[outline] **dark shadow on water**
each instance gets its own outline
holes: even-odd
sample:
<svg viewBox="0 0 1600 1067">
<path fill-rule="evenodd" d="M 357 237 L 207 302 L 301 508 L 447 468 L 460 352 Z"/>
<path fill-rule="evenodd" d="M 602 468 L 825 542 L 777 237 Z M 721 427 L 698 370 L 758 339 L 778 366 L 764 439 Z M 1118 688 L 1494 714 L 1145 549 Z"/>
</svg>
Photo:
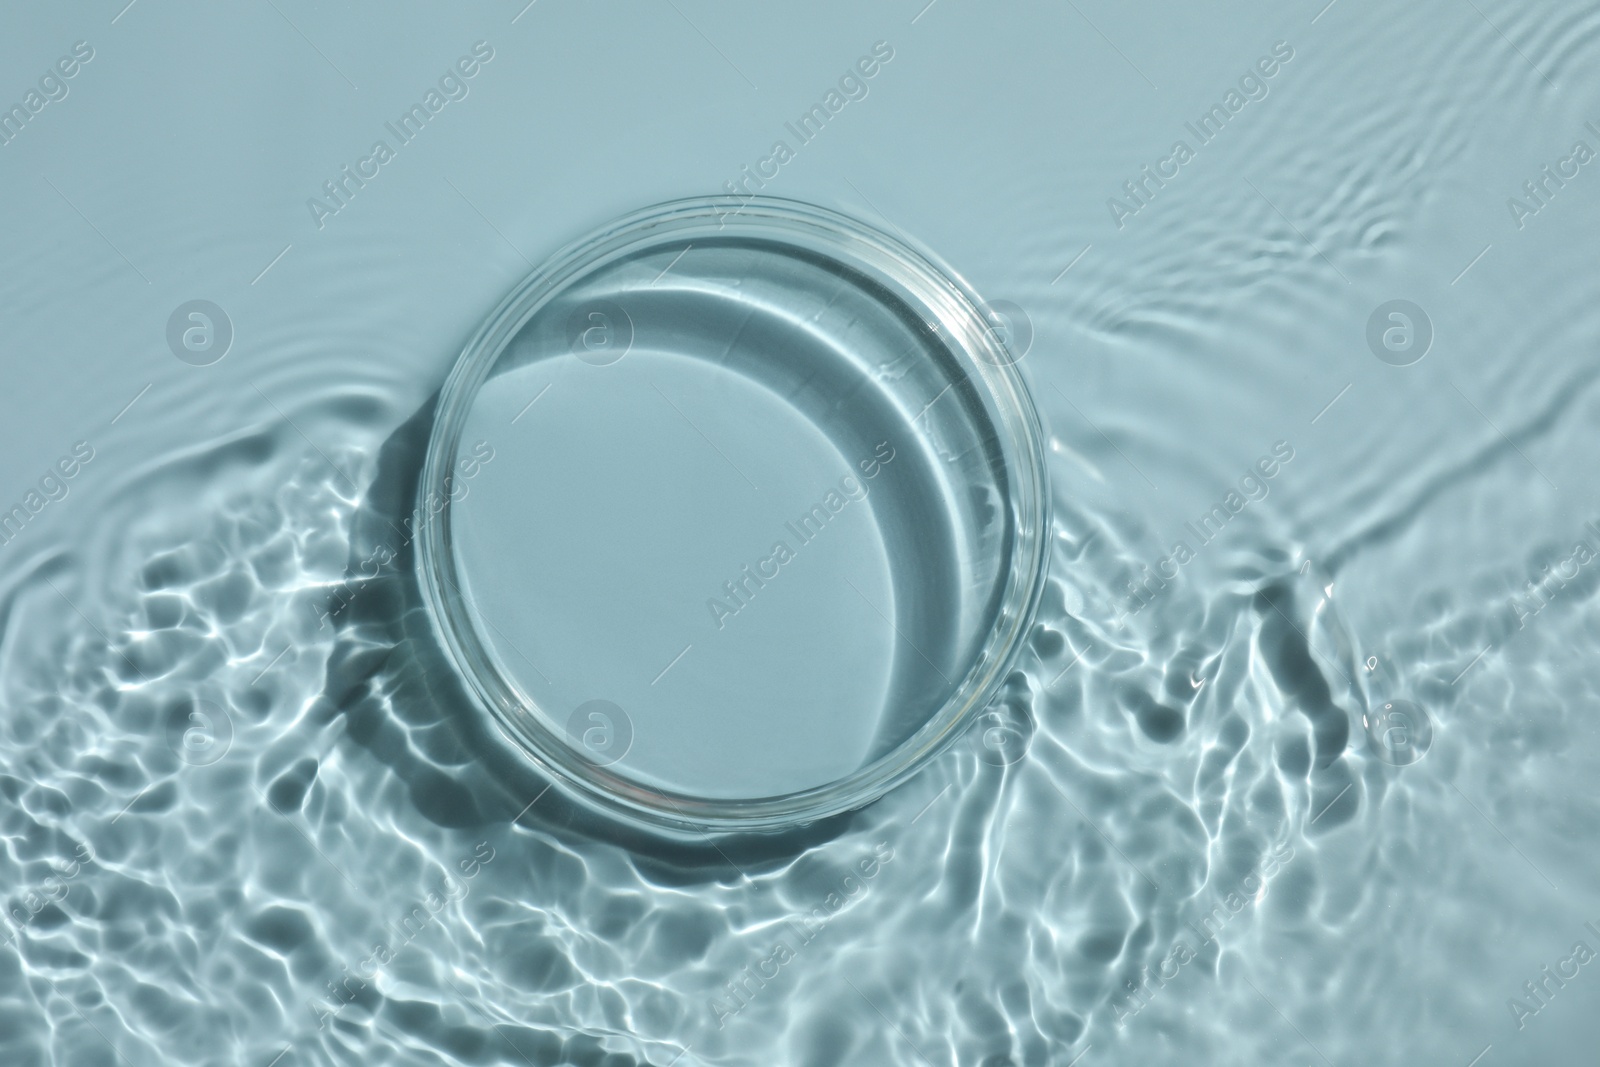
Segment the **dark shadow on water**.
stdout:
<svg viewBox="0 0 1600 1067">
<path fill-rule="evenodd" d="M 331 593 L 326 611 L 340 632 L 324 680 L 323 714 L 344 717 L 349 738 L 388 766 L 405 787 L 418 813 L 441 826 L 470 832 L 504 826 L 514 820 L 555 834 L 604 841 L 628 850 L 641 876 L 652 883 L 682 887 L 726 881 L 782 863 L 846 832 L 854 817 L 850 814 L 780 833 L 667 836 L 606 815 L 577 802 L 552 785 L 501 732 L 465 687 L 433 632 L 415 566 L 418 487 L 437 400 L 437 392 L 382 445 L 375 477 L 354 519 L 345 584 Z M 288 787 L 303 796 L 309 781 Z"/>
<path fill-rule="evenodd" d="M 1259 650 L 1263 660 L 1280 690 L 1311 725 L 1313 748 L 1303 772 L 1312 787 L 1312 801 L 1317 813 L 1312 828 L 1324 834 L 1354 819 L 1360 806 L 1358 792 L 1352 789 L 1356 779 L 1347 756 L 1351 743 L 1349 715 L 1334 700 L 1333 681 L 1319 664 L 1305 631 L 1291 620 L 1310 617 L 1310 611 L 1296 605 L 1297 595 L 1292 583 L 1279 579 L 1257 591 L 1254 606 L 1260 618 Z"/>
</svg>

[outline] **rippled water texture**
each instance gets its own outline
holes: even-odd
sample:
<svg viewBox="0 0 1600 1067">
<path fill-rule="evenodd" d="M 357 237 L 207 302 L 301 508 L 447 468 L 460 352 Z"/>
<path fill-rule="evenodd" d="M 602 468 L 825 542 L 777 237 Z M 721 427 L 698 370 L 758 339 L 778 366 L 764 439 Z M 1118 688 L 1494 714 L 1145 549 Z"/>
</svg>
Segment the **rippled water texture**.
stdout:
<svg viewBox="0 0 1600 1067">
<path fill-rule="evenodd" d="M 286 0 L 218 8 L 117 0 L 11 11 L 0 34 L 2 137 L 0 572 L 0 1064 L 41 1065 L 598 1065 L 1537 1064 L 1593 1062 L 1600 983 L 1594 768 L 1600 530 L 1594 247 L 1600 235 L 1600 9 L 1577 3 L 1070 5 L 808 4 L 777 12 L 716 3 L 476 3 L 380 12 Z M 1026 653 L 981 729 L 865 811 L 778 836 L 663 842 L 595 820 L 530 771 L 469 702 L 433 645 L 405 530 L 438 387 L 474 326 L 549 252 L 626 210 L 735 183 L 849 212 L 935 249 L 986 297 L 1020 307 L 1032 338 L 1023 366 L 1049 430 L 1055 519 L 1050 584 Z"/>
</svg>

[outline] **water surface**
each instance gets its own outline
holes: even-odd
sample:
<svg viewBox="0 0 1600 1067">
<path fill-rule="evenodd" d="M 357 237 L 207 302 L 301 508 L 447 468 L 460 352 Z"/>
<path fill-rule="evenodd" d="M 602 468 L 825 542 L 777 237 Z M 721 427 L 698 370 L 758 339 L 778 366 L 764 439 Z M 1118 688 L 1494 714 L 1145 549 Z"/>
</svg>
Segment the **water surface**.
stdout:
<svg viewBox="0 0 1600 1067">
<path fill-rule="evenodd" d="M 710 4 L 474 4 L 385 16 L 294 1 L 203 12 L 121 1 L 8 16 L 1 101 L 52 96 L 0 150 L 6 390 L 0 508 L 16 513 L 0 551 L 0 892 L 0 1061 L 9 1064 L 963 1064 L 1278 1063 L 1543 1064 L 1589 1058 L 1600 982 L 1576 945 L 1600 952 L 1593 840 L 1597 615 L 1594 243 L 1600 138 L 1600 13 L 1582 4 L 1132 8 L 1097 2 L 991 10 L 953 0 L 750 13 Z M 464 338 L 542 256 L 621 212 L 673 197 L 715 193 L 773 156 L 779 138 L 791 152 L 764 190 L 850 212 L 932 246 L 985 295 L 1023 308 L 1034 336 L 1023 365 L 1048 424 L 1056 521 L 1051 583 L 1028 649 L 986 728 L 861 813 L 777 837 L 663 844 L 598 823 L 522 767 L 428 648 L 404 524 L 435 394 Z M 1362 717 L 1399 700 L 1423 709 L 1432 739 L 1418 762 L 1381 759 Z M 233 326 L 226 353 L 169 346 L 169 318 L 191 300 L 214 301 Z M 393 155 L 335 205 L 323 186 L 373 156 L 379 138 Z M 1420 320 L 1369 319 L 1395 299 L 1420 307 L 1433 336 L 1410 365 Z M 404 142 L 387 127 L 436 90 L 441 106 Z M 94 52 L 58 90 L 40 81 L 81 40 Z M 804 141 L 787 126 L 838 91 L 839 108 Z"/>
</svg>

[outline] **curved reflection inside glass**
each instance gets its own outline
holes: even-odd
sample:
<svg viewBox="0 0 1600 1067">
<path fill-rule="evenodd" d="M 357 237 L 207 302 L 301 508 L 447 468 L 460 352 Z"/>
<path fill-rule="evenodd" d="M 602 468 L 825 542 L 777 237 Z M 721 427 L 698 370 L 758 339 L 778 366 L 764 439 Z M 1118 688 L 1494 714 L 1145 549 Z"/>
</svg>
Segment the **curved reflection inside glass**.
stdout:
<svg viewBox="0 0 1600 1067">
<path fill-rule="evenodd" d="M 422 581 L 445 646 L 472 688 L 534 761 L 580 796 L 604 807 L 668 827 L 765 829 L 836 813 L 871 801 L 949 743 L 992 698 L 1032 617 L 1044 576 L 1047 493 L 1037 418 L 1001 329 L 965 283 L 924 254 L 844 216 L 792 202 L 756 199 L 731 216 L 722 200 L 679 201 L 623 219 L 561 253 L 509 296 L 465 349 L 445 386 L 423 476 Z"/>
</svg>

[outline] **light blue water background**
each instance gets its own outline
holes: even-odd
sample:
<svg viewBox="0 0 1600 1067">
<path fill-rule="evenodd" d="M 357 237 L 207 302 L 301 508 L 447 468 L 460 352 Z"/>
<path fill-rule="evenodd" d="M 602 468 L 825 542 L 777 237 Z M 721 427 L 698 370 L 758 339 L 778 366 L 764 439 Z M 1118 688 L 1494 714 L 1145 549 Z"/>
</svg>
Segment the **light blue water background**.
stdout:
<svg viewBox="0 0 1600 1067">
<path fill-rule="evenodd" d="M 17 105 L 0 152 L 0 508 L 11 520 L 0 548 L 0 1064 L 39 1065 L 848 1064 L 1540 1064 L 1593 1062 L 1600 1041 L 1595 779 L 1600 522 L 1596 260 L 1600 209 L 1600 9 L 1582 3 L 979 4 L 966 0 L 752 7 L 695 0 L 370 5 L 99 0 L 8 11 L 0 38 L 0 105 Z M 908 785 L 854 816 L 777 839 L 663 846 L 601 834 L 496 749 L 445 672 L 413 651 L 422 616 L 397 567 L 363 577 L 376 521 L 398 513 L 428 428 L 425 408 L 475 324 L 546 254 L 620 213 L 673 197 L 719 193 L 747 167 L 773 174 L 763 190 L 852 213 L 933 247 L 983 294 L 1022 307 L 1035 335 L 1023 364 L 1049 428 L 1056 529 L 1051 586 L 1002 712 L 1013 742 L 960 744 Z M 1433 733 L 1420 763 L 1379 760 L 1361 717 L 1399 699 L 1423 708 Z M 214 301 L 232 326 L 226 353 L 203 334 L 169 345 L 168 318 L 189 300 Z M 428 119 L 407 143 L 389 129 L 416 103 Z M 816 104 L 830 116 L 808 142 L 789 129 Z M 343 166 L 369 176 L 326 199 Z"/>
</svg>

